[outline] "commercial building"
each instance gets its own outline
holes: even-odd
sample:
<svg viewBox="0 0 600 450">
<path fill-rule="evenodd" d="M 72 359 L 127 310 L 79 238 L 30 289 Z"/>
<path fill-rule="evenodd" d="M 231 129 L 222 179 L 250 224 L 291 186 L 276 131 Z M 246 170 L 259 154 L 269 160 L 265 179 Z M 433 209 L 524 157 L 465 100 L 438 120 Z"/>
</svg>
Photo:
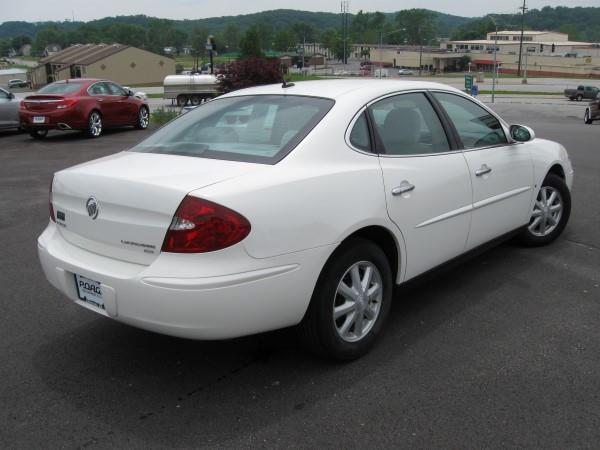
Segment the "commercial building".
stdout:
<svg viewBox="0 0 600 450">
<path fill-rule="evenodd" d="M 522 70 L 527 66 L 528 75 L 560 76 L 569 77 L 588 77 L 593 78 L 600 77 L 600 44 L 574 41 L 570 41 L 567 34 L 548 31 L 524 31 L 523 35 L 522 56 L 521 66 Z M 440 44 L 441 49 L 457 54 L 469 55 L 470 59 L 476 70 L 492 70 L 494 49 L 496 49 L 496 59 L 500 73 L 516 73 L 518 69 L 518 62 L 521 40 L 521 31 L 503 31 L 487 33 L 486 39 L 478 40 L 446 41 Z"/>
<path fill-rule="evenodd" d="M 33 69 L 31 74 L 33 87 L 37 88 L 51 82 L 71 78 L 105 78 L 127 85 L 161 84 L 166 76 L 175 73 L 175 62 L 171 58 L 134 47 L 115 43 L 116 44 L 76 44 L 42 59 L 37 67 Z"/>
</svg>

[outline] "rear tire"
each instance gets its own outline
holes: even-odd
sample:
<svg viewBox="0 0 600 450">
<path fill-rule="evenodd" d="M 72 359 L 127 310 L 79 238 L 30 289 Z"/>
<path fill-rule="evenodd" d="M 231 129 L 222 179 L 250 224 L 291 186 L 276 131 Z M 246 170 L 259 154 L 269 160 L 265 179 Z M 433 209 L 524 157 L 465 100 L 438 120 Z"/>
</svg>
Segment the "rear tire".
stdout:
<svg viewBox="0 0 600 450">
<path fill-rule="evenodd" d="M 190 99 L 191 105 L 196 106 L 200 105 L 202 102 L 202 97 L 201 97 L 198 95 L 194 95 L 190 97 Z"/>
<path fill-rule="evenodd" d="M 103 129 L 102 118 L 99 112 L 94 110 L 90 114 L 88 118 L 88 122 L 87 126 L 86 131 L 87 136 L 91 138 L 95 138 L 99 137 L 102 133 Z"/>
<path fill-rule="evenodd" d="M 576 96 L 576 100 L 579 102 L 581 102 L 583 98 L 584 97 L 580 94 Z"/>
<path fill-rule="evenodd" d="M 566 226 L 570 216 L 571 206 L 571 198 L 569 190 L 564 180 L 557 175 L 549 173 L 543 182 L 535 202 L 530 221 L 518 237 L 521 243 L 526 246 L 540 246 L 547 245 L 554 241 L 563 231 Z"/>
<path fill-rule="evenodd" d="M 393 284 L 392 275 L 389 262 L 381 249 L 370 241 L 362 239 L 352 239 L 340 246 L 331 257 L 321 272 L 307 311 L 304 318 L 298 327 L 299 337 L 308 350 L 320 356 L 337 360 L 353 360 L 365 354 L 373 345 L 381 331 L 390 312 Z"/>
<path fill-rule="evenodd" d="M 143 130 L 147 128 L 149 124 L 150 118 L 149 110 L 146 106 L 142 106 L 139 111 L 135 126 L 136 129 Z"/>
<path fill-rule="evenodd" d="M 584 116 L 584 123 L 587 124 L 591 124 L 593 123 L 593 119 L 591 119 L 591 114 L 589 109 L 590 108 L 586 109 Z"/>
<path fill-rule="evenodd" d="M 28 132 L 33 139 L 37 139 L 40 140 L 46 138 L 48 133 L 48 130 L 32 130 Z"/>
<path fill-rule="evenodd" d="M 188 102 L 188 96 L 183 94 L 179 95 L 178 94 L 176 101 L 177 99 L 177 104 L 180 108 L 181 107 L 185 106 Z"/>
</svg>

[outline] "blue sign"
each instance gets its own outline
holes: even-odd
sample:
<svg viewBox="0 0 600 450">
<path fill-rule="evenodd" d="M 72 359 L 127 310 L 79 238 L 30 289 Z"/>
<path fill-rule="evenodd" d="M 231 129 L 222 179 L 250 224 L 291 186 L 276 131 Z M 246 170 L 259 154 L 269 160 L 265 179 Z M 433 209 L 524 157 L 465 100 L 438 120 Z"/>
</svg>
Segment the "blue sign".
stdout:
<svg viewBox="0 0 600 450">
<path fill-rule="evenodd" d="M 472 85 L 471 88 L 471 96 L 476 97 L 478 94 L 478 85 Z"/>
</svg>

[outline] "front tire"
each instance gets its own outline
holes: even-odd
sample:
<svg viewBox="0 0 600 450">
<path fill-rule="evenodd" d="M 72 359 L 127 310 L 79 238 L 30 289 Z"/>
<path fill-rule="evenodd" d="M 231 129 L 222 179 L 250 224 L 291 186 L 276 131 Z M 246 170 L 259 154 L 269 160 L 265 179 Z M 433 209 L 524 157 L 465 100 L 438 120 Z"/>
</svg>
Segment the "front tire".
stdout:
<svg viewBox="0 0 600 450">
<path fill-rule="evenodd" d="M 592 124 L 593 122 L 589 108 L 587 109 L 586 110 L 584 116 L 584 123 L 587 124 Z"/>
<path fill-rule="evenodd" d="M 338 248 L 330 258 L 320 275 L 307 312 L 298 329 L 303 344 L 314 353 L 334 360 L 351 360 L 360 357 L 371 348 L 381 331 L 390 311 L 392 296 L 393 283 L 390 265 L 383 251 L 372 242 L 362 239 L 352 239 Z"/>
<path fill-rule="evenodd" d="M 583 97 L 580 93 L 578 96 L 577 94 L 576 100 L 579 102 L 581 102 L 583 98 Z"/>
<path fill-rule="evenodd" d="M 47 130 L 41 129 L 43 130 L 33 130 L 29 131 L 30 136 L 34 139 L 40 140 L 46 138 L 48 133 L 48 130 Z"/>
<path fill-rule="evenodd" d="M 91 138 L 95 138 L 99 137 L 102 133 L 103 129 L 102 118 L 98 111 L 92 111 L 89 116 L 88 121 L 86 132 L 87 136 Z"/>
<path fill-rule="evenodd" d="M 149 124 L 150 118 L 150 116 L 148 108 L 144 106 L 142 106 L 139 111 L 135 126 L 136 129 L 143 130 L 147 128 Z"/>
<path fill-rule="evenodd" d="M 550 173 L 546 177 L 541 187 L 535 202 L 529 224 L 525 227 L 519 236 L 521 243 L 527 246 L 541 246 L 549 244 L 555 240 L 562 232 L 566 226 L 570 216 L 571 206 L 571 198 L 569 190 L 564 180 L 557 175 Z"/>
</svg>

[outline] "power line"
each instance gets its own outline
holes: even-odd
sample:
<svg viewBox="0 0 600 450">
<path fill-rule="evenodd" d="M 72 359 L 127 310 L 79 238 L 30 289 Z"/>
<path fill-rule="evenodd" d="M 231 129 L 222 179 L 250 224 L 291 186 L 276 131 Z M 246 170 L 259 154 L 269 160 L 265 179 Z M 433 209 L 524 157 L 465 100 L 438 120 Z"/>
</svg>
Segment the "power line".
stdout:
<svg viewBox="0 0 600 450">
<path fill-rule="evenodd" d="M 348 25 L 348 15 L 350 2 L 349 0 L 345 0 L 341 2 L 342 24 L 342 32 L 343 54 L 343 64 L 347 64 L 347 47 Z"/>
</svg>

